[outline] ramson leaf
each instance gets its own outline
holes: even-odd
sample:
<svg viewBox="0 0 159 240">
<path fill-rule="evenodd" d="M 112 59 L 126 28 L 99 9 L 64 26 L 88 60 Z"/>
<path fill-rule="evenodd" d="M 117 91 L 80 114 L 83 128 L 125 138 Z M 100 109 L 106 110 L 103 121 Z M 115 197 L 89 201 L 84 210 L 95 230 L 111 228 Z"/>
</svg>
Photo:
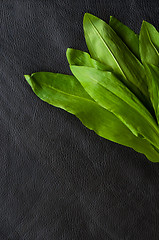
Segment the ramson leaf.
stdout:
<svg viewBox="0 0 159 240">
<path fill-rule="evenodd" d="M 139 37 L 130 29 L 115 18 L 111 16 L 109 25 L 100 19 L 88 13 L 84 16 L 83 22 L 84 32 L 86 41 L 90 54 L 77 50 L 69 48 L 66 53 L 70 68 L 74 76 L 48 72 L 39 72 L 24 76 L 36 95 L 42 100 L 56 107 L 61 108 L 78 117 L 83 124 L 88 128 L 95 131 L 98 135 L 109 140 L 132 148 L 138 152 L 143 153 L 151 162 L 159 162 L 159 99 L 158 95 L 159 89 L 159 34 L 155 28 L 147 22 L 143 21 Z"/>
<path fill-rule="evenodd" d="M 159 68 L 157 66 L 150 64 L 145 64 L 145 68 L 147 76 L 148 87 L 151 101 L 155 111 L 156 117 L 159 124 Z"/>
<path fill-rule="evenodd" d="M 77 116 L 81 120 L 84 125 L 90 129 L 94 130 L 97 134 L 107 139 L 129 147 L 133 148 L 137 151 L 146 155 L 149 160 L 156 162 L 159 158 L 158 152 L 154 150 L 153 146 L 143 139 L 136 137 L 114 114 L 108 111 L 97 104 L 87 93 L 75 77 L 67 75 L 53 73 L 47 72 L 38 72 L 31 75 L 24 75 L 27 81 L 36 95 L 42 100 L 52 105 L 63 109 Z"/>
<path fill-rule="evenodd" d="M 67 59 L 69 63 L 69 64 L 81 66 L 85 66 L 92 67 L 99 70 L 112 71 L 113 69 L 111 67 L 99 62 L 100 61 L 97 61 L 90 57 L 91 56 L 87 53 L 79 50 L 68 48 L 66 52 Z"/>
<path fill-rule="evenodd" d="M 117 116 L 132 132 L 135 136 L 144 138 L 152 144 L 158 149 L 159 143 L 159 131 L 156 122 L 147 110 L 130 90 L 122 83 L 116 77 L 113 73 L 97 70 L 93 68 L 80 66 L 71 65 L 70 67 L 72 72 L 82 85 L 91 97 L 100 105 Z"/>
<path fill-rule="evenodd" d="M 139 48 L 139 35 L 135 33 L 135 32 L 125 25 L 119 21 L 119 20 L 112 16 L 110 16 L 110 19 L 109 24 L 111 27 L 123 41 L 128 47 L 137 58 L 140 59 Z"/>
<path fill-rule="evenodd" d="M 123 82 L 147 107 L 149 104 L 149 98 L 146 79 L 144 70 L 143 66 L 140 62 L 128 48 L 118 36 L 115 32 L 110 26 L 100 19 L 92 15 L 87 13 L 84 17 L 83 24 L 85 37 L 88 48 L 92 57 L 97 60 L 109 66 L 113 69 L 115 73 L 120 75 Z"/>
<path fill-rule="evenodd" d="M 159 33 L 154 26 L 149 23 L 145 21 L 143 21 L 140 32 L 139 37 L 139 49 L 141 57 L 142 62 L 144 63 L 153 64 L 157 66 L 159 66 Z"/>
</svg>

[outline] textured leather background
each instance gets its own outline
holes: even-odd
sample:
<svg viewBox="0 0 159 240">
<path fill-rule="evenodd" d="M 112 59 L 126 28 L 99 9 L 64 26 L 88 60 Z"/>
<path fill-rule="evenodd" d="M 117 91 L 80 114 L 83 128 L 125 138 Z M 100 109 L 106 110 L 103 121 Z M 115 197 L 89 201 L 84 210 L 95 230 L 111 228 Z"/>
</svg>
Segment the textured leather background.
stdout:
<svg viewBox="0 0 159 240">
<path fill-rule="evenodd" d="M 148 161 L 144 156 L 132 150 L 101 138 L 91 131 L 85 128 L 76 117 L 62 110 L 43 102 L 34 94 L 22 75 L 38 71 L 50 71 L 70 74 L 65 54 L 67 47 L 71 47 L 87 51 L 82 28 L 82 20 L 84 12 L 89 12 L 107 21 L 111 14 L 138 32 L 143 19 L 150 22 L 159 28 L 159 1 L 129 0 L 77 0 L 0 0 L 0 115 L 1 119 L 0 126 L 0 239 L 5 240 L 159 240 L 159 164 L 154 164 Z"/>
</svg>

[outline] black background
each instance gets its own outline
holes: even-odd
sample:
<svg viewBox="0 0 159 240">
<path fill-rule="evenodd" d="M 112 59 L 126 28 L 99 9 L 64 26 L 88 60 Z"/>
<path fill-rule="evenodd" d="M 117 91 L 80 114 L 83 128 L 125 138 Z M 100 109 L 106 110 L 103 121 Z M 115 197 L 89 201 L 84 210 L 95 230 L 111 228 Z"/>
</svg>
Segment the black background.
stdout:
<svg viewBox="0 0 159 240">
<path fill-rule="evenodd" d="M 150 22 L 159 29 L 159 1 L 128 0 L 124 1 L 94 0 L 17 0 L 0 0 L 0 7 L 0 142 L 0 239 L 9 240 L 137 240 L 159 240 L 159 164 L 154 164 L 148 161 L 144 155 L 140 154 L 129 148 L 111 142 L 98 136 L 93 131 L 87 130 L 76 117 L 62 110 L 41 101 L 33 92 L 22 75 L 40 71 L 49 71 L 70 74 L 69 67 L 65 55 L 66 49 L 70 47 L 87 51 L 83 33 L 82 20 L 85 12 L 91 13 L 108 22 L 110 14 L 114 16 L 138 33 L 143 19 Z"/>
</svg>

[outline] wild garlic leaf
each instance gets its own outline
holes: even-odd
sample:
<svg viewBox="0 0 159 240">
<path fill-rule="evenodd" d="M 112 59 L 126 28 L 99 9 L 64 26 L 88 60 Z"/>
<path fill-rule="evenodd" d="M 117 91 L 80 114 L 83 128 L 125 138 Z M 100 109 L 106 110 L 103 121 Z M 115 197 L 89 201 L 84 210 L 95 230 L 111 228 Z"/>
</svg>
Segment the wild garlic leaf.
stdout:
<svg viewBox="0 0 159 240">
<path fill-rule="evenodd" d="M 137 58 L 140 59 L 139 48 L 139 35 L 137 34 L 132 30 L 117 19 L 115 17 L 111 16 L 110 17 L 109 24 L 111 27 L 117 34 L 128 47 Z"/>
<path fill-rule="evenodd" d="M 159 68 L 156 66 L 152 64 L 146 64 L 144 65 L 145 67 L 147 77 L 148 87 L 151 101 L 155 111 L 156 117 L 159 124 Z"/>
<path fill-rule="evenodd" d="M 69 64 L 73 65 L 84 66 L 84 65 L 90 67 L 92 67 L 99 70 L 112 71 L 113 69 L 109 66 L 107 66 L 107 65 L 93 59 L 93 57 L 92 59 L 88 53 L 78 50 L 70 48 L 68 48 L 66 52 L 67 59 L 69 63 Z"/>
<path fill-rule="evenodd" d="M 111 112 L 119 118 L 132 132 L 135 136 L 144 138 L 152 144 L 158 149 L 159 143 L 159 130 L 155 121 L 151 115 L 132 92 L 118 79 L 116 77 L 112 72 L 108 72 L 97 70 L 93 68 L 80 66 L 71 65 L 70 67 L 73 74 L 77 78 L 88 93 L 96 102 L 104 108 Z"/>
<path fill-rule="evenodd" d="M 59 107 L 77 116 L 87 127 L 96 131 L 99 135 L 104 137 L 108 139 L 122 144 L 122 143 L 126 144 L 128 143 L 127 139 L 129 139 L 129 133 L 133 134 L 129 130 L 115 115 L 98 105 L 88 94 L 84 89 L 77 79 L 73 76 L 65 75 L 56 73 L 42 72 L 38 72 L 31 75 L 25 75 L 25 77 L 28 82 L 37 96 L 44 101 L 54 106 Z M 122 129 L 123 137 L 121 137 L 119 129 Z"/>
<path fill-rule="evenodd" d="M 150 108 L 150 102 L 148 92 L 147 84 L 143 65 L 140 62 L 128 48 L 118 36 L 115 32 L 110 26 L 100 19 L 90 14 L 86 13 L 84 17 L 83 24 L 85 37 L 88 48 L 92 57 L 93 58 L 111 67 L 114 71 L 114 72 L 122 77 L 121 79 L 124 84 L 144 103 L 144 105 Z"/>
<path fill-rule="evenodd" d="M 151 162 L 159 162 L 159 128 L 157 122 L 159 123 L 158 91 L 159 89 L 159 34 L 155 28 L 147 22 L 143 22 L 139 36 L 126 26 L 113 17 L 110 18 L 110 25 L 92 15 L 87 13 L 84 17 L 83 24 L 85 37 L 91 56 L 88 53 L 73 49 L 68 49 L 66 54 L 72 72 L 74 76 L 65 75 L 57 73 L 45 72 L 38 72 L 31 75 L 24 75 L 35 94 L 42 100 L 52 105 L 63 109 L 72 114 L 76 115 L 86 127 L 94 131 L 100 136 L 120 144 L 130 147 L 139 152 L 144 154 Z M 142 64 L 139 60 L 141 56 Z"/>
<path fill-rule="evenodd" d="M 139 49 L 141 57 L 142 62 L 145 63 L 152 64 L 158 66 L 159 66 L 159 33 L 153 25 L 145 21 L 143 21 L 140 32 L 139 37 Z"/>
<path fill-rule="evenodd" d="M 136 137 L 114 114 L 110 112 L 103 108 L 94 101 L 87 93 L 75 77 L 56 73 L 44 72 L 38 72 L 31 75 L 24 75 L 27 81 L 36 95 L 42 100 L 52 105 L 63 109 L 77 116 L 85 126 L 94 131 L 99 135 L 107 139 L 126 146 L 130 147 L 139 152 L 145 154 L 150 161 L 155 162 L 159 157 L 158 152 L 154 150 L 153 146 L 143 139 Z"/>
</svg>

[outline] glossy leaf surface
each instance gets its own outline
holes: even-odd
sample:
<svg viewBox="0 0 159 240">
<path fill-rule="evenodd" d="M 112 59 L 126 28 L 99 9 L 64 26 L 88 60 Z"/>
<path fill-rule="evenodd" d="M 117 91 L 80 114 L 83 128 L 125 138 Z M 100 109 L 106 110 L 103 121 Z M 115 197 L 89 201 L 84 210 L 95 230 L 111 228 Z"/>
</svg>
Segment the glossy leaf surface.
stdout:
<svg viewBox="0 0 159 240">
<path fill-rule="evenodd" d="M 154 144 L 157 148 L 159 145 L 159 131 L 156 123 L 150 114 L 144 106 L 140 102 L 133 93 L 130 92 L 128 88 L 127 88 L 117 79 L 113 73 L 109 72 L 102 71 L 87 67 L 83 67 L 71 65 L 71 70 L 72 72 L 93 99 L 99 104 L 106 109 L 110 111 L 116 115 L 132 132 L 135 136 L 142 137 L 148 140 L 152 144 Z"/>
<path fill-rule="evenodd" d="M 59 107 L 77 116 L 82 122 L 86 126 L 90 129 L 94 130 L 97 134 L 105 138 L 110 140 L 133 148 L 137 151 L 143 153 L 147 156 L 149 160 L 155 162 L 159 160 L 159 155 L 154 149 L 146 140 L 136 137 L 115 115 L 98 105 L 87 93 L 75 77 L 67 75 L 53 73 L 47 72 L 39 72 L 31 75 L 25 75 L 25 77 L 35 94 L 42 100 L 54 106 Z"/>
<path fill-rule="evenodd" d="M 92 67 L 99 70 L 111 71 L 112 69 L 111 67 L 99 62 L 100 61 L 97 61 L 90 57 L 91 56 L 87 53 L 79 50 L 68 48 L 66 52 L 67 59 L 69 63 L 70 64 L 74 65 L 83 66 Z"/>
<path fill-rule="evenodd" d="M 145 74 L 143 66 L 140 62 L 128 48 L 118 36 L 115 32 L 110 26 L 100 19 L 90 14 L 85 14 L 83 24 L 86 42 L 91 55 L 95 59 L 109 66 L 113 69 L 115 73 L 120 75 L 123 82 L 145 105 L 148 105 L 149 98 Z"/>
<path fill-rule="evenodd" d="M 141 28 L 140 35 L 135 34 L 132 30 L 113 17 L 110 18 L 109 25 L 100 19 L 88 13 L 84 16 L 83 24 L 85 37 L 90 54 L 77 50 L 69 48 L 66 53 L 67 59 L 70 65 L 71 70 L 74 76 L 65 75 L 57 73 L 45 72 L 38 72 L 31 75 L 24 75 L 35 94 L 42 100 L 52 105 L 63 109 L 77 116 L 85 126 L 94 131 L 102 137 L 120 144 L 130 147 L 139 152 L 145 154 L 150 161 L 155 162 L 159 162 L 159 129 L 158 125 L 159 119 L 158 101 L 159 79 L 159 55 L 158 51 L 159 47 L 159 34 L 155 28 L 150 24 L 144 21 Z"/>
</svg>

